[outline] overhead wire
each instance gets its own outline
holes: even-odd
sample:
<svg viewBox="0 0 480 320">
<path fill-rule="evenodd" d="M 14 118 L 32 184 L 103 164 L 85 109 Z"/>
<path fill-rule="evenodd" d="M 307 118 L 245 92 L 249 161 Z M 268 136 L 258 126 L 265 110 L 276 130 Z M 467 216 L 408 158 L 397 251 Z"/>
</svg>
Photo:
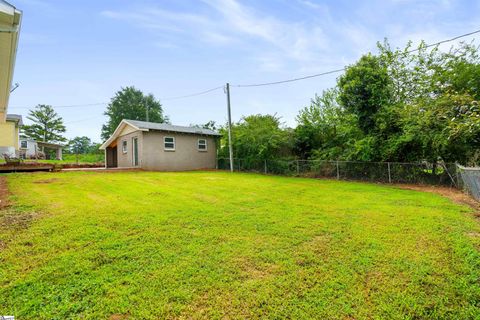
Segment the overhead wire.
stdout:
<svg viewBox="0 0 480 320">
<path fill-rule="evenodd" d="M 253 87 L 267 86 L 299 81 L 318 77 L 336 73 L 342 72 L 346 70 L 346 66 L 342 68 L 333 70 L 315 74 L 305 76 L 301 77 L 283 80 L 277 81 L 260 83 L 232 85 L 231 86 L 240 88 Z M 480 33 L 480 29 L 467 33 L 434 43 L 424 46 L 424 48 L 427 48 L 440 45 L 446 43 L 450 42 L 469 36 Z M 420 50 L 420 47 L 406 52 L 411 53 Z"/>
<path fill-rule="evenodd" d="M 323 72 L 305 76 L 288 79 L 269 82 L 260 83 L 242 84 L 232 84 L 231 87 L 245 88 L 250 87 L 256 87 L 276 85 L 300 81 L 342 72 L 346 70 L 346 67 L 341 68 Z M 164 98 L 160 98 L 160 101 L 169 101 L 182 99 L 204 95 L 217 90 L 224 89 L 224 85 L 216 87 L 210 89 L 199 92 L 178 96 L 168 97 Z M 474 31 L 462 34 L 457 36 L 424 46 L 423 48 L 427 48 L 439 45 L 457 40 L 466 37 L 476 34 L 480 33 L 480 29 Z M 52 106 L 55 108 L 68 108 L 87 107 L 92 106 L 105 105 L 109 102 L 97 102 L 99 103 L 84 104 L 68 105 Z M 11 109 L 31 109 L 31 107 L 11 107 Z M 411 53 L 420 50 L 420 48 L 416 48 L 406 52 Z"/>
<path fill-rule="evenodd" d="M 161 98 L 160 101 L 168 101 L 186 98 L 198 96 L 206 94 L 223 88 L 225 86 L 219 86 L 214 88 L 213 88 L 203 91 L 186 95 L 180 96 L 169 97 L 165 98 Z M 97 102 L 99 103 L 82 104 L 68 105 L 64 105 L 52 106 L 52 108 L 69 108 L 86 107 L 91 106 L 106 105 L 110 103 L 108 102 Z M 10 109 L 31 109 L 31 107 L 10 107 Z"/>
</svg>

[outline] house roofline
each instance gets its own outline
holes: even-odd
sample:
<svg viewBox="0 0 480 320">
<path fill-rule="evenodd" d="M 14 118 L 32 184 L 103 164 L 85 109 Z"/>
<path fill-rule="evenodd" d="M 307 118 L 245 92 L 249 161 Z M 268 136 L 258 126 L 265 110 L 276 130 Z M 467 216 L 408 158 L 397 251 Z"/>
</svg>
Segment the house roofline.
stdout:
<svg viewBox="0 0 480 320">
<path fill-rule="evenodd" d="M 119 124 L 111 136 L 101 145 L 99 149 L 102 150 L 106 150 L 107 147 L 118 137 L 120 133 L 126 125 L 128 125 L 139 131 L 147 131 L 149 130 L 142 129 L 134 125 L 127 120 L 123 119 Z"/>
<path fill-rule="evenodd" d="M 161 132 L 166 132 L 178 134 L 194 135 L 201 136 L 209 136 L 218 138 L 222 135 L 218 134 L 199 133 L 193 132 L 185 132 L 173 130 L 164 129 L 146 128 L 141 128 L 135 125 L 127 119 L 123 119 L 117 127 L 112 135 L 100 146 L 99 150 L 104 150 L 114 141 L 118 138 L 120 133 L 126 125 L 130 126 L 136 130 L 146 132 L 152 131 Z"/>
</svg>

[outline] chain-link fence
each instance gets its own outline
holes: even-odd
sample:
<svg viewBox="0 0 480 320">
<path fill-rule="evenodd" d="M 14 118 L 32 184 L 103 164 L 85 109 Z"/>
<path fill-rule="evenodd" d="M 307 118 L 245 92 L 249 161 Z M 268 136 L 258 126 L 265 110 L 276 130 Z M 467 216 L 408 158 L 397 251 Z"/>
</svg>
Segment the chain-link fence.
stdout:
<svg viewBox="0 0 480 320">
<path fill-rule="evenodd" d="M 480 201 L 480 168 L 473 168 L 465 167 L 458 165 L 458 171 L 460 174 L 463 184 L 464 188 L 474 197 L 478 200 Z"/>
<path fill-rule="evenodd" d="M 425 162 L 415 163 L 381 162 L 330 161 L 314 160 L 280 160 L 234 159 L 234 170 L 239 171 L 281 175 L 290 176 L 299 176 L 317 178 L 331 178 L 335 179 L 390 183 L 404 183 L 446 186 L 459 188 L 463 185 L 462 180 L 457 173 L 456 164 L 448 163 L 438 163 L 434 164 Z M 230 166 L 230 159 L 218 159 L 218 169 L 225 170 L 229 170 Z"/>
</svg>

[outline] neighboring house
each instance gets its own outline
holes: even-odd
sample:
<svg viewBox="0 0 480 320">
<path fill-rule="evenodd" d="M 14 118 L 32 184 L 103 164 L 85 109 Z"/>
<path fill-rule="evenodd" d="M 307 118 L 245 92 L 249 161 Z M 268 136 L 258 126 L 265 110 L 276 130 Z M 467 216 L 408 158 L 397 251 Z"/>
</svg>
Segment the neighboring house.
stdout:
<svg viewBox="0 0 480 320">
<path fill-rule="evenodd" d="M 17 49 L 22 13 L 7 2 L 0 0 L 0 158 L 5 154 L 12 156 L 18 155 L 19 143 L 19 128 L 22 124 L 21 116 L 15 115 L 7 115 L 8 103 L 10 95 L 12 81 Z"/>
<path fill-rule="evenodd" d="M 38 145 L 36 141 L 32 139 L 28 138 L 20 138 L 20 157 L 24 159 L 29 159 L 38 158 L 39 152 Z"/>
<path fill-rule="evenodd" d="M 206 129 L 132 120 L 122 120 L 111 137 L 99 148 L 105 151 L 105 163 L 107 168 L 140 168 L 148 170 L 173 171 L 178 171 L 204 169 L 214 169 L 216 165 L 217 140 L 220 135 L 214 131 Z"/>
<path fill-rule="evenodd" d="M 38 142 L 32 139 L 28 138 L 20 138 L 20 157 L 24 159 L 37 159 L 42 158 L 49 155 L 49 153 L 45 151 L 50 150 L 55 151 L 55 160 L 62 160 L 62 150 L 64 146 L 60 144 L 50 143 L 38 141 Z"/>
<path fill-rule="evenodd" d="M 62 149 L 63 151 L 64 145 L 53 143 L 37 141 L 38 142 L 36 142 L 39 148 L 45 155 L 47 159 L 50 159 L 49 152 L 48 154 L 47 150 L 50 150 L 55 152 L 55 160 L 62 160 L 63 158 L 62 153 L 63 155 Z"/>
</svg>

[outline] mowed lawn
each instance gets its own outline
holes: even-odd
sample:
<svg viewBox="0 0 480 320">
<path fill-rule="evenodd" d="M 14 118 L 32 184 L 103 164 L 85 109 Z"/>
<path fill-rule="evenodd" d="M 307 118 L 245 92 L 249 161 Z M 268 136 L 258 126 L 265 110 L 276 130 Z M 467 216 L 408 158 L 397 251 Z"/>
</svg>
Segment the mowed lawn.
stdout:
<svg viewBox="0 0 480 320">
<path fill-rule="evenodd" d="M 71 172 L 8 175 L 12 207 L 0 212 L 0 314 L 11 314 L 20 319 L 89 319 L 240 318 L 257 319 L 476 319 L 480 318 L 480 225 L 472 210 L 434 194 L 406 190 L 380 185 L 219 172 L 160 173 L 144 172 Z"/>
</svg>

